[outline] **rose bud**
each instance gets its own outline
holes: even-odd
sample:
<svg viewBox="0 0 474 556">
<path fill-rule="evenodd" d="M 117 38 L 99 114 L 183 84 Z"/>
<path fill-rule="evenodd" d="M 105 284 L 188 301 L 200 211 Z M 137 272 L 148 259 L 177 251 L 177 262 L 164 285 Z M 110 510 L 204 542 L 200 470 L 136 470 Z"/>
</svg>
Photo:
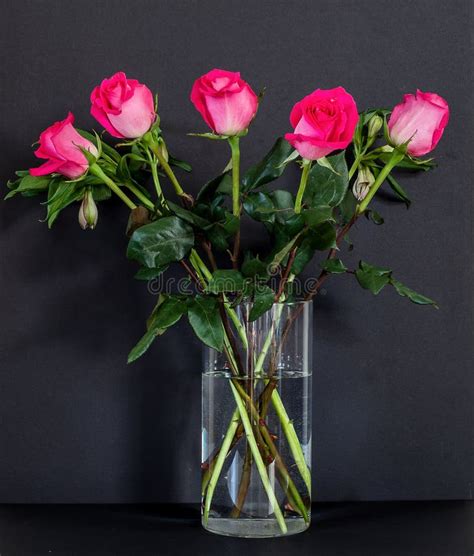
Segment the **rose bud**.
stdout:
<svg viewBox="0 0 474 556">
<path fill-rule="evenodd" d="M 258 98 L 247 82 L 240 78 L 240 73 L 214 69 L 196 80 L 191 90 L 191 100 L 195 107 L 200 113 L 207 124 L 216 134 L 228 136 L 235 136 L 245 131 L 256 114 L 258 106 Z"/>
<path fill-rule="evenodd" d="M 343 149 L 349 145 L 352 140 L 358 120 L 357 106 L 352 96 L 341 87 L 327 90 L 318 89 L 295 104 L 290 115 L 290 122 L 294 128 L 294 132 L 285 134 L 285 138 L 298 152 L 304 158 L 308 160 L 314 160 L 325 157 L 333 151 Z"/>
<path fill-rule="evenodd" d="M 79 223 L 82 229 L 85 230 L 89 228 L 93 230 L 97 224 L 98 218 L 98 211 L 97 206 L 93 198 L 92 192 L 90 190 L 86 190 L 83 200 L 80 207 L 78 217 Z"/>
<path fill-rule="evenodd" d="M 375 138 L 382 127 L 383 125 L 383 119 L 380 115 L 376 114 L 374 114 L 370 119 L 368 123 L 368 138 L 371 139 Z"/>
<path fill-rule="evenodd" d="M 402 103 L 398 104 L 393 110 L 388 123 L 389 134 L 391 143 L 397 146 L 407 143 L 407 154 L 418 157 L 425 155 L 433 150 L 441 138 L 449 119 L 449 109 L 448 104 L 443 98 L 436 94 L 417 90 L 417 94 L 406 94 Z"/>
<path fill-rule="evenodd" d="M 39 139 L 39 147 L 34 153 L 36 157 L 43 159 L 47 159 L 47 161 L 39 167 L 30 169 L 30 175 L 37 176 L 47 175 L 53 173 L 59 173 L 70 179 L 75 179 L 79 177 L 87 171 L 89 166 L 88 162 L 81 150 L 81 147 L 97 157 L 98 151 L 94 144 L 81 136 L 73 126 L 74 117 L 70 111 L 67 118 L 61 121 L 55 123 L 42 132 Z"/>
<path fill-rule="evenodd" d="M 363 166 L 358 170 L 358 175 L 353 185 L 353 193 L 355 197 L 358 201 L 363 201 L 367 195 L 372 185 L 375 181 L 375 177 L 369 168 Z"/>
<path fill-rule="evenodd" d="M 125 73 L 119 72 L 108 79 L 104 79 L 101 84 L 92 91 L 90 99 L 92 104 L 91 111 L 92 115 L 113 137 L 133 139 L 141 137 L 150 129 L 156 118 L 152 92 L 144 85 L 133 79 L 127 79 Z"/>
</svg>

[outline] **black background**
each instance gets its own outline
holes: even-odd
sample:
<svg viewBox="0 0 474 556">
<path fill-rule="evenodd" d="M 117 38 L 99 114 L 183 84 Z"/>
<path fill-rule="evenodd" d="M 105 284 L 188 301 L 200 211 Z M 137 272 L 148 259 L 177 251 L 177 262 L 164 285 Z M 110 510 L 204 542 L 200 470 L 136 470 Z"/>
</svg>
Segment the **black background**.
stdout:
<svg viewBox="0 0 474 556">
<path fill-rule="evenodd" d="M 409 211 L 383 197 L 377 204 L 386 221 L 382 228 L 361 221 L 353 235 L 357 247 L 351 257 L 390 267 L 403 282 L 439 301 L 440 310 L 416 306 L 388 291 L 375 298 L 346 276 L 330 282 L 315 306 L 314 439 L 313 443 L 315 498 L 321 500 L 472 498 L 472 393 L 472 139 L 472 3 L 468 1 L 209 1 L 3 1 L 1 22 L 0 177 L 3 183 L 18 169 L 37 164 L 29 147 L 47 125 L 73 111 L 81 128 L 96 125 L 89 115 L 89 93 L 102 78 L 122 69 L 159 92 L 161 121 L 172 153 L 191 162 L 195 171 L 185 184 L 193 192 L 224 168 L 228 158 L 227 146 L 185 136 L 187 132 L 206 130 L 188 98 L 193 79 L 214 67 L 240 71 L 256 90 L 266 85 L 267 94 L 241 150 L 244 168 L 258 159 L 277 137 L 289 129 L 288 115 L 294 102 L 317 87 L 346 86 L 362 109 L 369 106 L 394 106 L 404 93 L 419 89 L 439 92 L 451 105 L 451 122 L 436 153 L 440 166 L 433 173 L 401 179 L 415 202 Z M 131 279 L 136 268 L 124 258 L 126 210 L 116 201 L 101 205 L 99 227 L 92 233 L 79 230 L 76 206 L 62 214 L 51 232 L 40 221 L 46 211 L 37 200 L 16 199 L 0 205 L 0 313 L 0 502 L 186 502 L 198 500 L 201 349 L 184 322 L 167 334 L 148 354 L 131 367 L 125 363 L 128 350 L 140 336 L 153 301 L 144 284 Z M 291 186 L 297 178 L 296 170 L 287 174 L 283 185 Z"/>
</svg>

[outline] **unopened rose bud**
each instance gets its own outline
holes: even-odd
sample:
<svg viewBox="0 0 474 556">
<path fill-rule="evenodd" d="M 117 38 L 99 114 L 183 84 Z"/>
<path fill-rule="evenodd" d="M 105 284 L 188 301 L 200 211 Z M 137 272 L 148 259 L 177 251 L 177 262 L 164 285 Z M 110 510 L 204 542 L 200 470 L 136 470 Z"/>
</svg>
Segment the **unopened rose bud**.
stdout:
<svg viewBox="0 0 474 556">
<path fill-rule="evenodd" d="M 368 138 L 370 139 L 375 138 L 382 127 L 383 125 L 383 119 L 380 115 L 376 114 L 374 114 L 370 119 L 368 125 Z"/>
<path fill-rule="evenodd" d="M 91 191 L 87 190 L 85 194 L 79 210 L 78 218 L 80 226 L 84 230 L 88 229 L 86 228 L 94 229 L 97 223 L 98 219 L 98 210 Z"/>
<path fill-rule="evenodd" d="M 368 167 L 360 167 L 357 178 L 353 186 L 353 193 L 355 197 L 359 202 L 364 200 L 368 193 L 371 187 L 375 180 L 374 175 Z"/>
</svg>

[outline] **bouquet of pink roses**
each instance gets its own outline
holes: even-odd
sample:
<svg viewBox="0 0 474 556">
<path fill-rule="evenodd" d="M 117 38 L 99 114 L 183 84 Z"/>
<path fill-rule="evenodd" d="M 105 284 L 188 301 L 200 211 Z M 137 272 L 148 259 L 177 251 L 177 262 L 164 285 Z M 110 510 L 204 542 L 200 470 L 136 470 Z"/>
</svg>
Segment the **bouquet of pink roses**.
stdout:
<svg viewBox="0 0 474 556">
<path fill-rule="evenodd" d="M 305 304 L 297 304 L 283 325 L 284 307 L 294 304 L 298 276 L 310 266 L 317 253 L 326 252 L 310 285 L 303 293 L 305 301 L 311 300 L 330 276 L 351 273 L 361 286 L 376 295 L 385 287 L 391 287 L 400 295 L 418 304 L 435 305 L 434 301 L 402 284 L 389 270 L 361 261 L 356 269 L 349 269 L 343 260 L 343 243 L 353 225 L 363 216 L 379 225 L 384 220 L 369 204 L 383 184 L 391 188 L 397 199 L 409 206 L 409 197 L 392 173 L 398 168 L 419 172 L 433 168 L 433 158 L 423 158 L 436 147 L 448 122 L 449 110 L 446 101 L 435 93 L 408 94 L 393 110 L 373 109 L 360 112 L 353 97 L 343 87 L 316 90 L 295 104 L 290 115 L 292 131 L 277 139 L 261 161 L 241 173 L 240 145 L 258 111 L 261 99 L 237 73 L 215 69 L 195 80 L 190 99 L 212 131 L 192 134 L 209 140 L 226 141 L 230 148 L 230 162 L 223 172 L 205 184 L 193 197 L 178 174 L 192 171 L 190 166 L 169 153 L 152 92 L 144 85 L 120 72 L 95 87 L 91 94 L 91 114 L 109 134 L 119 140 L 111 145 L 99 134 L 75 128 L 72 113 L 41 133 L 35 155 L 44 161 L 39 167 L 17 172 L 17 179 L 8 183 L 8 197 L 47 194 L 47 224 L 51 227 L 63 209 L 78 202 L 80 227 L 94 229 L 98 221 L 98 205 L 116 194 L 129 209 L 127 257 L 140 264 L 136 277 L 147 282 L 165 274 L 170 265 L 180 265 L 195 290 L 160 294 L 148 320 L 144 335 L 129 354 L 129 363 L 140 357 L 156 339 L 186 315 L 197 337 L 213 352 L 229 375 L 230 413 L 222 432 L 203 456 L 203 524 L 216 515 L 230 519 L 259 514 L 251 504 L 252 476 L 265 496 L 266 512 L 284 535 L 292 516 L 309 524 L 310 484 L 309 461 L 299 434 L 284 403 L 277 376 L 285 344 Z M 213 507 L 213 499 L 228 461 L 239 445 L 245 445 L 245 456 L 234 476 L 235 492 L 228 512 L 221 501 Z M 249 219 L 261 225 L 269 239 L 267 250 L 255 253 L 241 245 L 241 229 Z M 296 193 L 271 187 L 290 164 L 297 164 L 302 171 Z M 268 320 L 261 340 L 255 324 Z M 271 406 L 275 423 L 269 426 Z"/>
</svg>

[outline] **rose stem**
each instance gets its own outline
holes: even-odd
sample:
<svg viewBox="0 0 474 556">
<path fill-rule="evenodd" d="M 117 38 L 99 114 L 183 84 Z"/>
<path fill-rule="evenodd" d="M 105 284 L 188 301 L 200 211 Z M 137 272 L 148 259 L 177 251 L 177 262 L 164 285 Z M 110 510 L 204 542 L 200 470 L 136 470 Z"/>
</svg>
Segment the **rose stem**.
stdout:
<svg viewBox="0 0 474 556">
<path fill-rule="evenodd" d="M 287 265 L 286 266 L 280 281 L 278 292 L 275 296 L 275 302 L 278 303 L 284 293 L 285 287 L 289 277 L 292 265 L 296 257 L 297 247 L 294 247 L 290 252 Z"/>
<path fill-rule="evenodd" d="M 100 178 L 131 210 L 137 209 L 137 205 L 130 199 L 110 177 L 106 175 L 100 167 L 95 163 L 90 165 L 89 172 Z"/>
<path fill-rule="evenodd" d="M 232 205 L 233 215 L 240 220 L 241 205 L 240 202 L 240 139 L 238 136 L 234 136 L 227 139 L 231 149 L 232 163 Z M 233 250 L 231 258 L 234 269 L 238 270 L 238 262 L 240 246 L 240 221 L 239 223 L 239 227 L 236 233 L 235 237 Z"/>
<path fill-rule="evenodd" d="M 396 149 L 392 153 L 391 157 L 387 163 L 382 169 L 378 175 L 376 179 L 370 188 L 366 196 L 357 208 L 355 213 L 358 215 L 362 214 L 366 209 L 376 192 L 391 171 L 404 157 L 405 153 Z"/>
<path fill-rule="evenodd" d="M 159 160 L 161 166 L 167 175 L 171 182 L 178 196 L 182 197 L 184 199 L 191 205 L 194 203 L 192 196 L 186 193 L 185 193 L 171 167 L 162 152 L 159 146 L 152 144 L 151 147 L 153 152 Z"/>
<path fill-rule="evenodd" d="M 302 171 L 301 178 L 295 202 L 295 206 L 294 209 L 296 214 L 299 214 L 301 211 L 302 202 L 307 182 L 312 162 L 306 159 L 303 159 L 303 166 Z"/>
<path fill-rule="evenodd" d="M 147 148 L 147 153 L 149 161 L 152 174 L 153 181 L 157 195 L 158 200 L 162 205 L 166 205 L 166 202 L 164 196 L 159 179 L 157 167 L 159 165 Z"/>
<path fill-rule="evenodd" d="M 249 445 L 264 487 L 270 502 L 273 507 L 274 512 L 282 533 L 287 533 L 287 527 L 285 521 L 269 479 L 264 462 L 257 446 L 250 421 L 238 391 L 232 380 L 230 384 L 240 415 L 247 436 L 247 440 Z"/>
<path fill-rule="evenodd" d="M 238 518 L 243 508 L 250 483 L 251 476 L 252 460 L 252 454 L 248 443 L 246 447 L 245 457 L 242 470 L 242 474 L 239 486 L 238 494 L 236 502 L 230 514 L 230 518 Z"/>
<path fill-rule="evenodd" d="M 123 184 L 142 202 L 143 206 L 152 211 L 159 213 L 149 198 L 144 195 L 137 187 L 132 184 L 128 183 Z"/>
</svg>

